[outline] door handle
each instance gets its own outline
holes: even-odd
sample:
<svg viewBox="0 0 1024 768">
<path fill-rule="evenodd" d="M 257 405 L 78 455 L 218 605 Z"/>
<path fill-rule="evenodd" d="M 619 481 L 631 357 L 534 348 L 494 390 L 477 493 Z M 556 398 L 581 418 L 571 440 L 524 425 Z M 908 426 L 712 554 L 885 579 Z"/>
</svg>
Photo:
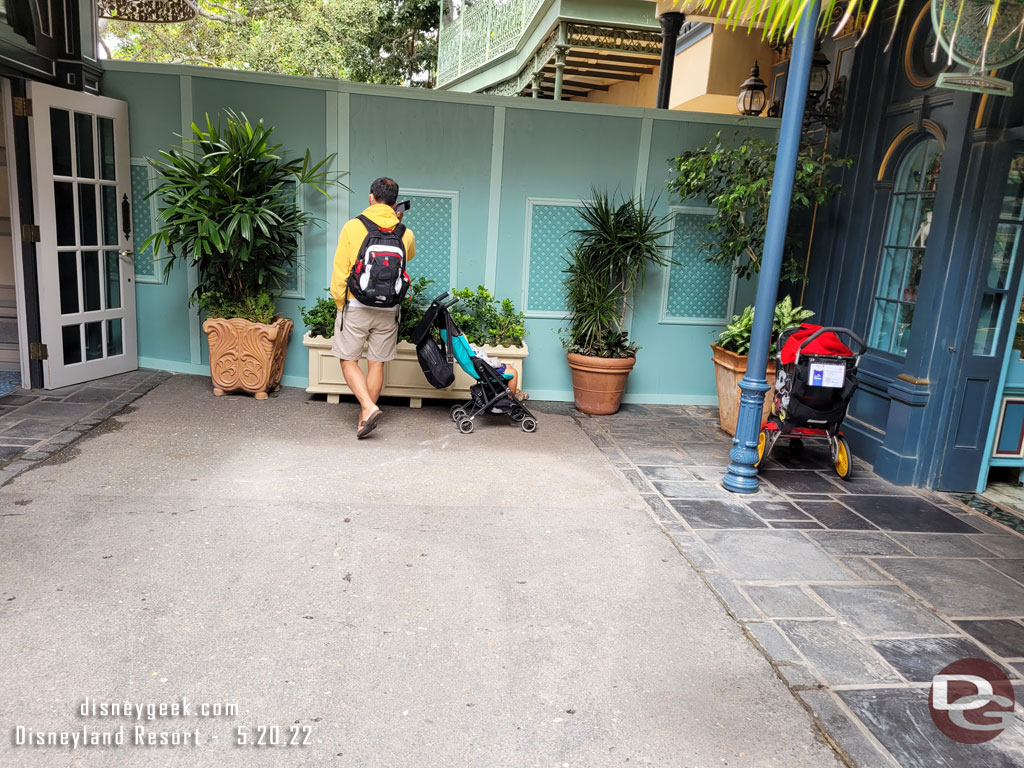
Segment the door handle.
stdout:
<svg viewBox="0 0 1024 768">
<path fill-rule="evenodd" d="M 123 194 L 121 205 L 122 226 L 122 230 L 125 240 L 131 235 L 131 206 L 127 194 Z"/>
<path fill-rule="evenodd" d="M 119 250 L 118 255 L 122 258 L 127 260 L 134 256 L 134 252 L 129 250 Z"/>
</svg>

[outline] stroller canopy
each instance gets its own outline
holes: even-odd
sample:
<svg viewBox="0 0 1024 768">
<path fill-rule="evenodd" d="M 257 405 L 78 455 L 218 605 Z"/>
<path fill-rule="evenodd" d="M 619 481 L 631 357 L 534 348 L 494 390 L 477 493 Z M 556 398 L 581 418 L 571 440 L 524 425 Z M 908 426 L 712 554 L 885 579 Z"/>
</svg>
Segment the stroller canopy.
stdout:
<svg viewBox="0 0 1024 768">
<path fill-rule="evenodd" d="M 830 331 L 822 334 L 800 351 L 800 345 L 823 326 L 803 323 L 798 330 L 791 333 L 785 343 L 780 354 L 780 360 L 785 365 L 793 363 L 799 350 L 801 355 L 818 355 L 848 357 L 854 356 L 852 350 L 840 340 L 836 334 Z"/>
</svg>

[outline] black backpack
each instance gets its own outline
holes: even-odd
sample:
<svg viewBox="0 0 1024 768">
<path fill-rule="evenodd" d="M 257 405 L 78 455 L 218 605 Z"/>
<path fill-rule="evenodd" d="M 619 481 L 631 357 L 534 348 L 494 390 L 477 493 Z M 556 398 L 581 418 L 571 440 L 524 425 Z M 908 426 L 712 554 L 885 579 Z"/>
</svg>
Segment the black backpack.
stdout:
<svg viewBox="0 0 1024 768">
<path fill-rule="evenodd" d="M 403 238 L 406 228 L 401 222 L 392 230 L 383 229 L 362 214 L 359 218 L 368 231 L 360 248 L 357 259 L 351 270 L 347 286 L 349 294 L 362 304 L 373 307 L 386 308 L 399 305 L 409 288 L 410 278 L 406 271 L 406 254 Z"/>
<path fill-rule="evenodd" d="M 455 378 L 451 338 L 459 333 L 446 309 L 440 306 L 435 299 L 427 309 L 412 333 L 412 341 L 416 346 L 417 356 L 423 373 L 429 384 L 437 389 L 445 389 L 454 382 Z M 445 328 L 447 340 L 435 333 L 435 328 Z"/>
</svg>

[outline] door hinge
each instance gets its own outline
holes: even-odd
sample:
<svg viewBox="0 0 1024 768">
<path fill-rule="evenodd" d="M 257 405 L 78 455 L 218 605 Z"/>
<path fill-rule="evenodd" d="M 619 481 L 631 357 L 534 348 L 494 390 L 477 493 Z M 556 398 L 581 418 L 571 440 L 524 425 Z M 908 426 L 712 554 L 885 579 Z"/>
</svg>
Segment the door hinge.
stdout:
<svg viewBox="0 0 1024 768">
<path fill-rule="evenodd" d="M 40 242 L 41 236 L 39 225 L 23 224 L 21 228 L 21 237 L 23 242 L 34 243 Z"/>
<path fill-rule="evenodd" d="M 46 344 L 38 343 L 29 343 L 29 360 L 48 360 L 48 350 Z"/>
<path fill-rule="evenodd" d="M 14 116 L 27 118 L 32 116 L 32 100 L 25 97 L 13 97 L 14 107 Z"/>
</svg>

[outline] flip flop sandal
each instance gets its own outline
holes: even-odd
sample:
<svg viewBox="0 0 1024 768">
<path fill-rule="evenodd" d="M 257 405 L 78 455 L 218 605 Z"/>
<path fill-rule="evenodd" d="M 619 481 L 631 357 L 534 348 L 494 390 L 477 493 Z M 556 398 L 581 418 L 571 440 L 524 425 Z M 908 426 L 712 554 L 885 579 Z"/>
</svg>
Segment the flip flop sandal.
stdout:
<svg viewBox="0 0 1024 768">
<path fill-rule="evenodd" d="M 357 431 L 357 438 L 360 439 L 364 438 L 372 432 L 378 424 L 383 416 L 383 412 L 379 409 L 377 409 L 360 425 Z"/>
</svg>

